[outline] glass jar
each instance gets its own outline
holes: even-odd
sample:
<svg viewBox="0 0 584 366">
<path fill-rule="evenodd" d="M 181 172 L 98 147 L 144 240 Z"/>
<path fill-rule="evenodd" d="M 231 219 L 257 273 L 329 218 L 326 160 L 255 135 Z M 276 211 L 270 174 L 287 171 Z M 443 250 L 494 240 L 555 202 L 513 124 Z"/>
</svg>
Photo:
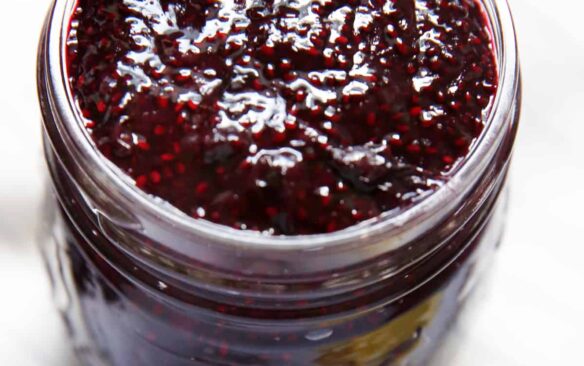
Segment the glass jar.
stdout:
<svg viewBox="0 0 584 366">
<path fill-rule="evenodd" d="M 520 87 L 516 41 L 509 9 L 505 0 L 482 0 L 492 29 L 501 83 L 495 100 L 485 116 L 488 125 L 467 158 L 452 171 L 445 185 L 413 207 L 332 234 L 278 237 L 246 232 L 191 218 L 136 188 L 131 179 L 100 155 L 83 126 L 67 83 L 64 53 L 69 20 L 75 0 L 56 0 L 47 19 L 40 45 L 38 81 L 44 124 L 45 153 L 51 178 L 41 243 L 53 284 L 56 301 L 70 331 L 76 351 L 86 365 L 136 365 L 372 365 L 424 365 L 438 347 L 499 242 L 504 221 L 506 177 L 519 115 Z"/>
</svg>

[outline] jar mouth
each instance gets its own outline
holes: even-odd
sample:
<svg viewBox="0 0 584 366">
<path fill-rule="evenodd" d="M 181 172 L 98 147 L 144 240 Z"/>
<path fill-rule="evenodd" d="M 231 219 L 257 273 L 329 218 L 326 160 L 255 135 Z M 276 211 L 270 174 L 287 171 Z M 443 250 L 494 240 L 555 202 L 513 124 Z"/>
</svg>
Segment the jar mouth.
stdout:
<svg viewBox="0 0 584 366">
<path fill-rule="evenodd" d="M 131 178 L 101 154 L 83 125 L 80 113 L 75 104 L 67 77 L 66 54 L 66 41 L 69 29 L 69 20 L 75 5 L 76 0 L 56 0 L 48 25 L 48 59 L 53 107 L 61 116 L 60 132 L 65 133 L 71 138 L 73 154 L 86 164 L 80 166 L 95 180 L 115 187 L 113 200 L 139 208 L 146 215 L 163 223 L 167 223 L 175 230 L 242 249 L 248 248 L 253 249 L 269 248 L 276 251 L 303 250 L 318 250 L 344 244 L 350 246 L 356 245 L 364 239 L 384 235 L 386 251 L 396 249 L 416 238 L 420 234 L 439 224 L 447 214 L 451 213 L 473 187 L 487 167 L 498 148 L 497 142 L 507 132 L 506 123 L 519 87 L 517 48 L 513 22 L 507 0 L 480 0 L 488 19 L 496 55 L 499 74 L 499 86 L 493 102 L 485 114 L 485 129 L 473 144 L 467 156 L 449 172 L 444 184 L 409 207 L 386 212 L 377 217 L 336 232 L 323 234 L 284 236 L 267 235 L 260 232 L 239 230 L 205 220 L 192 218 L 170 204 L 143 191 L 135 185 Z"/>
</svg>

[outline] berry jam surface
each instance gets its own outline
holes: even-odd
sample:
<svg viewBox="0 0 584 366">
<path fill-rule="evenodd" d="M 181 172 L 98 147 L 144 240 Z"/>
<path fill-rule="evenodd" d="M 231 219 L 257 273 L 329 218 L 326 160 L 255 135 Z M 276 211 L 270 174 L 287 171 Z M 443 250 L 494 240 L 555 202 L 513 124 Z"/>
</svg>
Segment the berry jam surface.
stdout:
<svg viewBox="0 0 584 366">
<path fill-rule="evenodd" d="M 333 232 L 390 211 L 406 208 L 439 188 L 452 170 L 467 154 L 484 127 L 485 114 L 497 90 L 497 70 L 490 32 L 481 6 L 471 0 L 279 0 L 224 0 L 79 0 L 72 20 L 67 49 L 69 77 L 73 94 L 99 151 L 133 178 L 140 189 L 167 201 L 189 215 L 244 230 L 291 235 Z"/>
</svg>

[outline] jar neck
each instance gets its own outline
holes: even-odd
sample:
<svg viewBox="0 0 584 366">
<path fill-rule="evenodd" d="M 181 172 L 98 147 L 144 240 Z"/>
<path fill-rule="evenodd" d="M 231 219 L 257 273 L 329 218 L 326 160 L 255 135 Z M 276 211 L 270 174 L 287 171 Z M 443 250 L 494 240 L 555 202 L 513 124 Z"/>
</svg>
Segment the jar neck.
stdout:
<svg viewBox="0 0 584 366">
<path fill-rule="evenodd" d="M 128 245 L 134 238 L 101 220 L 99 213 L 88 204 L 82 192 L 47 143 L 46 148 L 47 159 L 55 189 L 63 215 L 72 231 L 76 245 L 80 245 L 85 255 L 93 256 L 93 262 L 107 262 L 116 274 L 139 284 L 141 288 L 149 288 L 155 296 L 163 286 L 165 294 L 174 299 L 212 309 L 228 306 L 241 306 L 242 297 L 246 299 L 246 308 L 237 307 L 237 314 L 255 318 L 257 314 L 269 319 L 292 318 L 296 316 L 304 318 L 318 317 L 322 308 L 326 307 L 329 314 L 348 312 L 359 307 L 361 299 L 366 298 L 368 307 L 376 306 L 377 302 L 389 303 L 400 299 L 424 285 L 427 281 L 440 275 L 449 265 L 460 257 L 470 255 L 484 233 L 498 203 L 505 181 L 509 161 L 501 158 L 474 192 L 456 212 L 438 228 L 421 237 L 404 251 L 397 251 L 340 271 L 315 273 L 311 276 L 285 278 L 253 276 L 215 271 L 201 264 L 187 266 L 170 262 L 167 258 L 157 256 L 149 249 L 156 245 L 144 237 L 134 249 Z M 412 256 L 412 251 L 419 250 L 418 245 L 429 248 L 423 254 Z M 404 287 L 404 280 L 409 283 Z"/>
<path fill-rule="evenodd" d="M 231 293 L 248 293 L 258 298 L 275 296 L 284 301 L 301 293 L 316 297 L 339 296 L 399 275 L 437 253 L 454 238 L 475 235 L 462 229 L 476 225 L 478 229 L 487 219 L 480 212 L 488 212 L 504 178 L 516 125 L 520 89 L 513 28 L 506 2 L 497 0 L 484 1 L 490 21 L 501 73 L 501 87 L 490 113 L 486 131 L 470 156 L 441 189 L 403 214 L 383 217 L 334 234 L 281 238 L 245 233 L 189 218 L 167 204 L 155 200 L 133 186 L 132 181 L 98 153 L 82 126 L 66 81 L 64 61 L 64 41 L 74 0 L 56 0 L 42 37 L 39 58 L 39 91 L 45 124 L 46 153 L 55 186 L 63 207 L 82 235 L 92 242 L 92 232 L 97 231 L 104 241 L 96 250 L 112 249 L 156 275 L 185 289 L 196 288 L 227 296 Z"/>
</svg>

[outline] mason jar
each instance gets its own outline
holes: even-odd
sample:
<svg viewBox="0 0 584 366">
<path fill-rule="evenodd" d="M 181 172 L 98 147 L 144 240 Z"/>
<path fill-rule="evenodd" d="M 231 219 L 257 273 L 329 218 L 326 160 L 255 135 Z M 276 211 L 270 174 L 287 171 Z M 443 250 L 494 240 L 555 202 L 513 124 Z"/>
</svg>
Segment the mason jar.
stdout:
<svg viewBox="0 0 584 366">
<path fill-rule="evenodd" d="M 487 126 L 462 163 L 451 171 L 443 187 L 412 207 L 341 231 L 321 235 L 271 236 L 234 229 L 190 217 L 138 189 L 132 180 L 99 153 L 83 124 L 69 88 L 66 73 L 65 50 L 69 20 L 75 5 L 75 0 L 55 0 L 43 31 L 39 52 L 38 83 L 44 130 L 44 147 L 49 175 L 40 244 L 52 279 L 55 300 L 67 326 L 77 354 L 85 365 L 243 365 L 354 366 L 425 365 L 443 340 L 477 280 L 490 261 L 501 238 L 505 218 L 506 180 L 519 115 L 520 79 L 515 35 L 510 11 L 505 0 L 482 0 L 492 33 L 499 74 L 499 90 L 485 117 Z"/>
</svg>

